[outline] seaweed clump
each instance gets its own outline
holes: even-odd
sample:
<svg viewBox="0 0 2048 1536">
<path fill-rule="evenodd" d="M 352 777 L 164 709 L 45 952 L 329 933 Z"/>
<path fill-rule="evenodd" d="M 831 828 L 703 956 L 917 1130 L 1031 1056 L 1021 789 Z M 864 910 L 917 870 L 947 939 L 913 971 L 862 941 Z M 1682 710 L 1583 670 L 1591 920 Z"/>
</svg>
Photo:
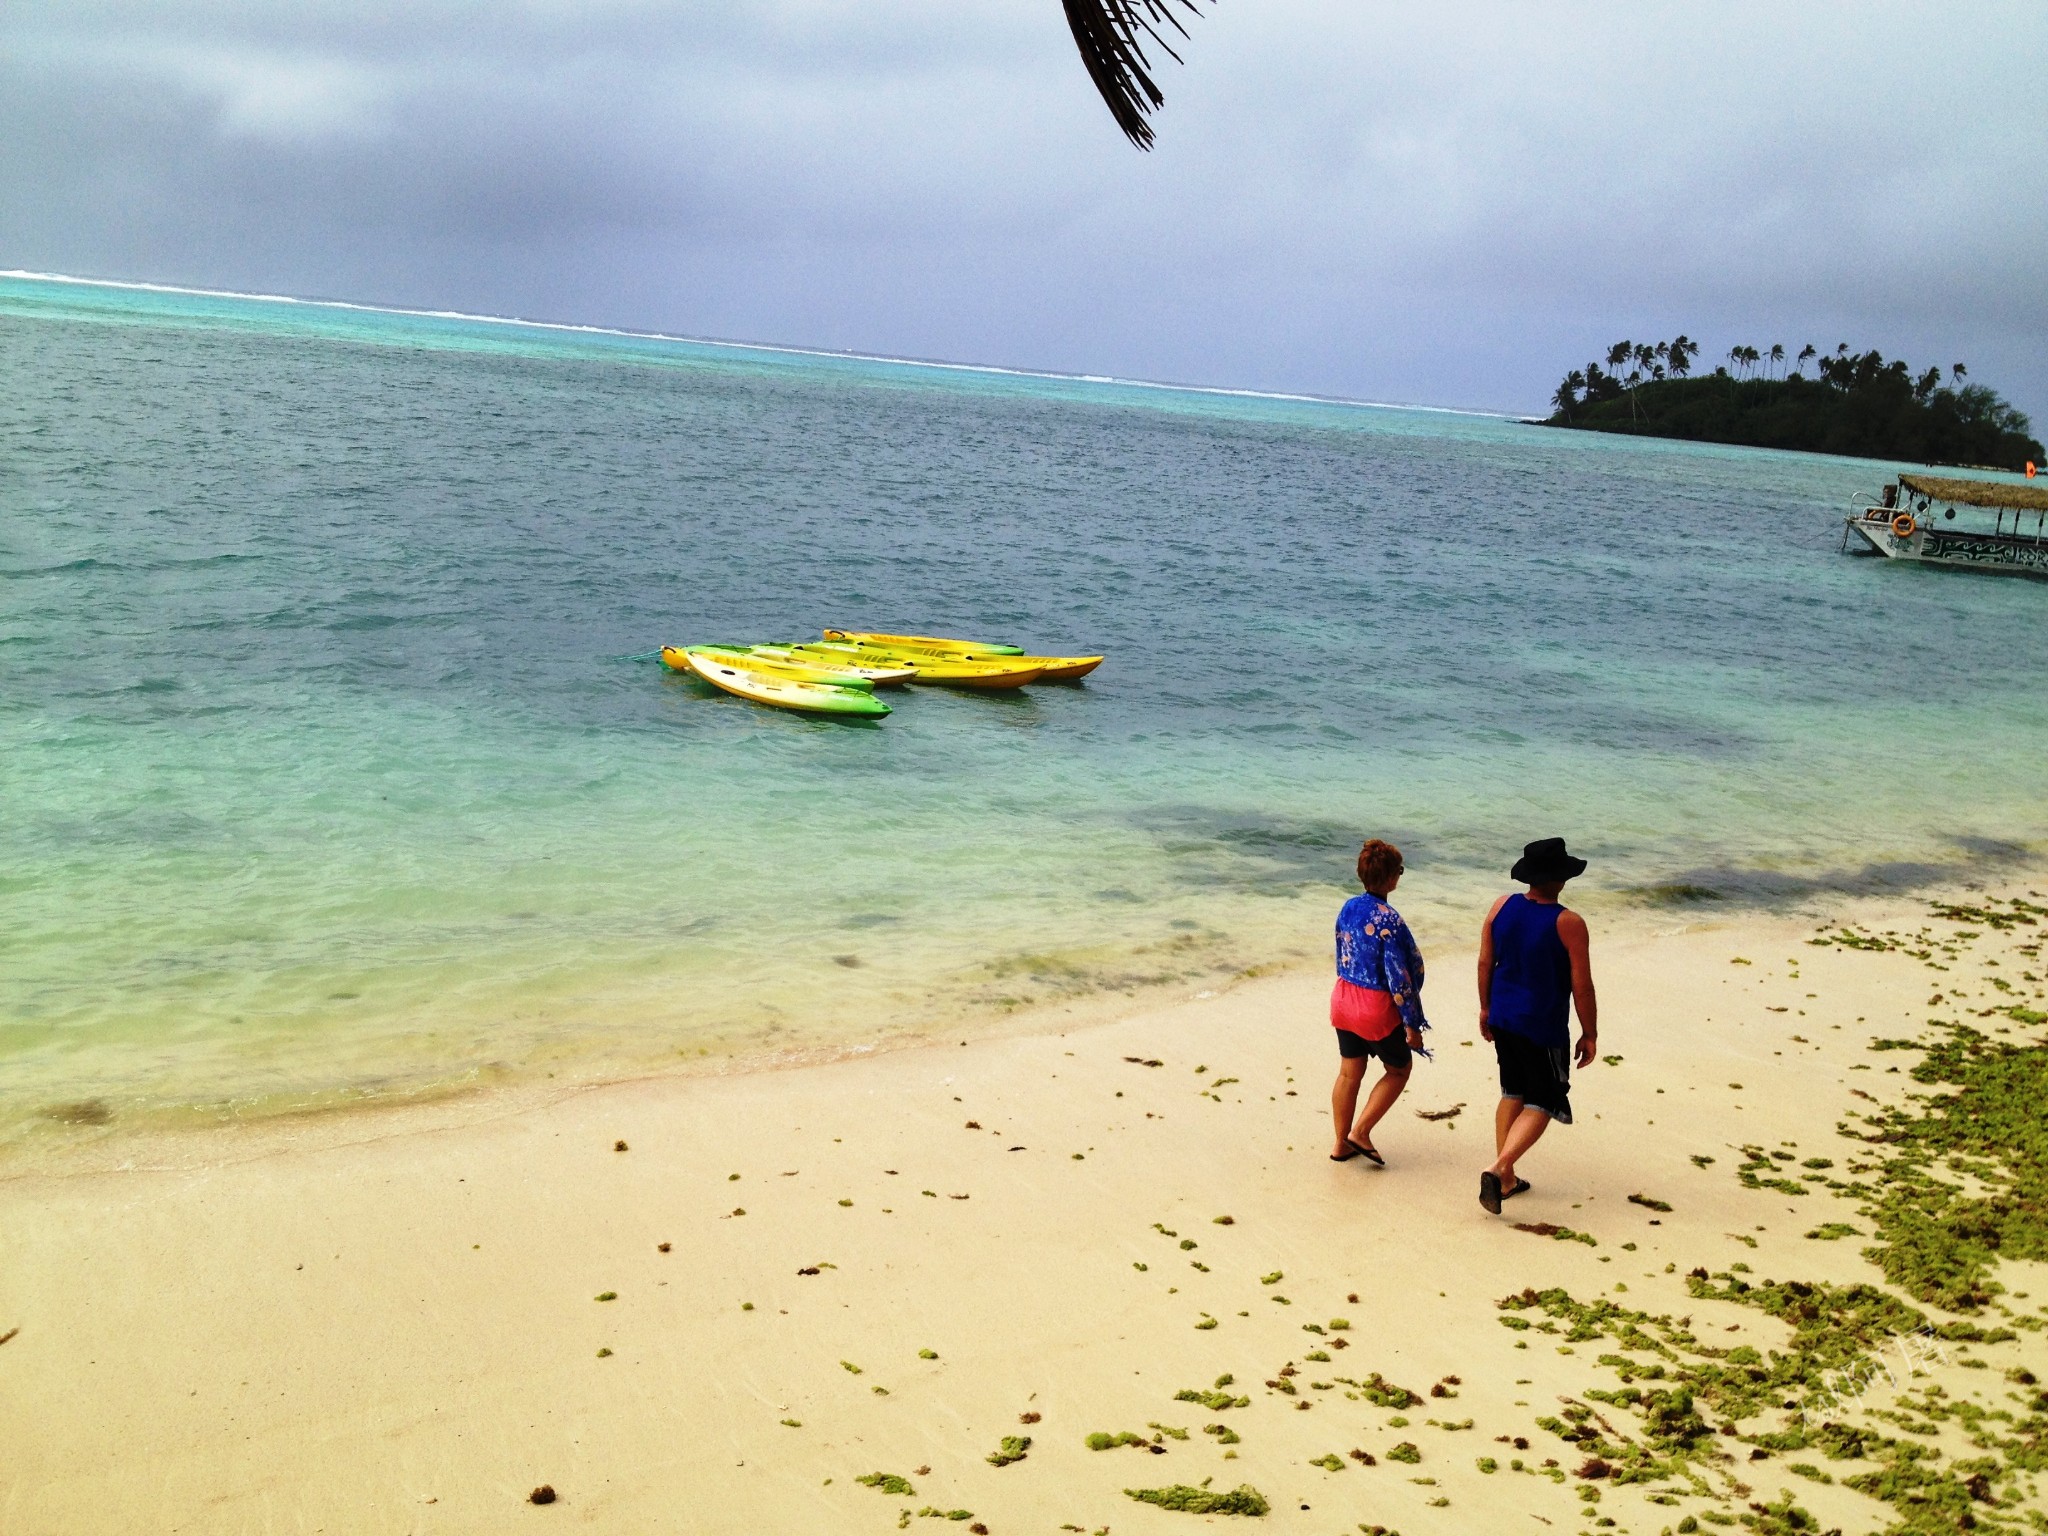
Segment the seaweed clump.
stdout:
<svg viewBox="0 0 2048 1536">
<path fill-rule="evenodd" d="M 1001 1440 L 997 1451 L 988 1455 L 985 1460 L 991 1465 L 999 1468 L 1025 1459 L 1032 1443 L 1031 1437 L 1005 1436 Z"/>
<path fill-rule="evenodd" d="M 1860 1140 L 1885 1149 L 1884 1177 L 1863 1212 L 1877 1227 L 1877 1244 L 1868 1254 L 1892 1282 L 1922 1301 L 1956 1312 L 1980 1311 L 2003 1289 L 1990 1276 L 1999 1257 L 2048 1261 L 2048 1125 L 2039 1108 L 2048 1092 L 2048 1054 L 2039 1040 L 1999 1040 L 1961 1023 L 1935 1023 L 1942 1034 L 1923 1045 L 1923 1058 L 1910 1072 L 1915 1081 L 1945 1090 L 1866 1114 Z M 1978 1186 L 1975 1192 L 1936 1174 L 1938 1165 L 1970 1176 Z"/>
<path fill-rule="evenodd" d="M 1250 1399 L 1245 1396 L 1236 1396 L 1220 1388 L 1212 1390 L 1188 1388 L 1176 1392 L 1174 1400 L 1195 1403 L 1215 1412 L 1250 1406 Z"/>
<path fill-rule="evenodd" d="M 1788 1346 L 1765 1354 L 1748 1345 L 1715 1346 L 1693 1335 L 1690 1321 L 1625 1309 L 1605 1299 L 1581 1302 L 1562 1289 L 1527 1290 L 1496 1304 L 1510 1314 L 1541 1314 L 1534 1327 L 1578 1341 L 1611 1337 L 1620 1350 L 1598 1356 L 1622 1381 L 1616 1390 L 1592 1390 L 1537 1423 L 1601 1466 L 1605 1480 L 1620 1483 L 1683 1479 L 1699 1495 L 1711 1492 L 1702 1472 L 1718 1473 L 1729 1497 L 1749 1496 L 1729 1467 L 1733 1448 L 1747 1444 L 1752 1462 L 1779 1452 L 1817 1450 L 1829 1460 L 1870 1464 L 1838 1481 L 1891 1507 L 1896 1519 L 1887 1536 L 1930 1536 L 1957 1531 L 2018 1531 L 2009 1512 L 2028 1497 L 2021 1474 L 2048 1470 L 2048 1391 L 2012 1395 L 2019 1410 L 1986 1407 L 1931 1385 L 1897 1399 L 1909 1411 L 1869 1408 L 1911 1436 L 1930 1436 L 1954 1422 L 1983 1455 L 1944 1461 L 1936 1447 L 1842 1422 L 1880 1375 L 1900 1387 L 1918 1360 L 1941 1354 L 1947 1341 L 1994 1343 L 2014 1339 L 2015 1333 L 1960 1320 L 1935 1326 L 1920 1310 L 1877 1286 L 1746 1279 L 1740 1273 L 1695 1269 L 1685 1282 L 1692 1297 L 1757 1309 L 1789 1327 Z M 1741 1521 L 1760 1536 L 1796 1536 L 1821 1529 L 1786 1493 L 1776 1504 L 1753 1504 Z M 1591 1405 L 1601 1404 L 1635 1416 L 1632 1434 Z M 1790 1468 L 1813 1482 L 1837 1480 L 1808 1462 Z M 1744 1424 L 1768 1415 L 1777 1423 Z"/>
<path fill-rule="evenodd" d="M 1114 1432 L 1096 1431 L 1088 1434 L 1084 1440 L 1085 1447 L 1092 1451 L 1102 1451 L 1127 1446 L 1149 1448 L 1151 1443 L 1145 1436 L 1130 1431 Z"/>
<path fill-rule="evenodd" d="M 1597 1241 L 1592 1235 L 1551 1222 L 1518 1222 L 1513 1224 L 1516 1230 L 1561 1241 L 1574 1241 L 1590 1246 L 1597 1246 Z"/>
<path fill-rule="evenodd" d="M 914 1496 L 916 1490 L 909 1481 L 900 1475 L 879 1471 L 857 1477 L 855 1481 L 860 1484 L 894 1496 Z"/>
<path fill-rule="evenodd" d="M 1263 1516 L 1271 1510 L 1268 1501 L 1252 1485 L 1244 1484 L 1224 1493 L 1183 1484 L 1175 1484 L 1162 1488 L 1123 1490 L 1129 1498 L 1167 1510 L 1199 1514 Z"/>
<path fill-rule="evenodd" d="M 1416 1406 L 1423 1401 L 1420 1395 L 1402 1386 L 1386 1381 L 1380 1373 L 1375 1370 L 1367 1381 L 1359 1384 L 1360 1397 L 1381 1407 L 1398 1410 Z"/>
</svg>

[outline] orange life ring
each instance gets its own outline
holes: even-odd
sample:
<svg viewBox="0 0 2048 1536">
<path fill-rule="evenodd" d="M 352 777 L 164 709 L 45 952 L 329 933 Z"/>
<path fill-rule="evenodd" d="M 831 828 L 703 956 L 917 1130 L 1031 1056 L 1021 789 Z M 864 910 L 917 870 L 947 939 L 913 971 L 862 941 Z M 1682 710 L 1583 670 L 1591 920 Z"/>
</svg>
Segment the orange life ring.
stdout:
<svg viewBox="0 0 2048 1536">
<path fill-rule="evenodd" d="M 1891 529 L 1895 536 L 1901 539 L 1911 538 L 1917 528 L 1917 522 L 1911 513 L 1901 512 L 1891 520 Z"/>
</svg>

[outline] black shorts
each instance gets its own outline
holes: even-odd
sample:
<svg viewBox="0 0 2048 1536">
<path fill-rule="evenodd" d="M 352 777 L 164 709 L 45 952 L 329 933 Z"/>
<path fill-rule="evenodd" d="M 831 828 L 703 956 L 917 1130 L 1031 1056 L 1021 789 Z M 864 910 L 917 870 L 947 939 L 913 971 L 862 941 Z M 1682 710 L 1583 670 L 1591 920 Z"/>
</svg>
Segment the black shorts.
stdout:
<svg viewBox="0 0 2048 1536">
<path fill-rule="evenodd" d="M 1351 1031 L 1336 1028 L 1335 1032 L 1341 1056 L 1347 1059 L 1377 1057 L 1388 1071 L 1408 1071 L 1412 1066 L 1412 1052 L 1405 1038 L 1405 1030 L 1398 1029 L 1380 1040 L 1369 1040 Z"/>
<path fill-rule="evenodd" d="M 1571 1056 L 1568 1049 L 1547 1047 L 1527 1037 L 1497 1029 L 1494 1038 L 1502 1096 L 1541 1110 L 1560 1123 L 1571 1124 L 1572 1115 L 1568 1093 Z"/>
</svg>

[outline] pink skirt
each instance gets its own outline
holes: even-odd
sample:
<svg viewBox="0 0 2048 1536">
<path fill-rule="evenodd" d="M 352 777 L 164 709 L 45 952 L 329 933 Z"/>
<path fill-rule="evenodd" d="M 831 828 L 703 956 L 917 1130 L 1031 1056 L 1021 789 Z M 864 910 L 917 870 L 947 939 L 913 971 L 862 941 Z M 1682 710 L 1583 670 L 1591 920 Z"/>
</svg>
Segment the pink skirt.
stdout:
<svg viewBox="0 0 2048 1536">
<path fill-rule="evenodd" d="M 1390 994 L 1384 990 L 1366 989 L 1339 976 L 1331 996 L 1330 1012 L 1332 1027 L 1355 1034 L 1368 1041 L 1385 1039 L 1401 1027 L 1400 1017 Z"/>
</svg>

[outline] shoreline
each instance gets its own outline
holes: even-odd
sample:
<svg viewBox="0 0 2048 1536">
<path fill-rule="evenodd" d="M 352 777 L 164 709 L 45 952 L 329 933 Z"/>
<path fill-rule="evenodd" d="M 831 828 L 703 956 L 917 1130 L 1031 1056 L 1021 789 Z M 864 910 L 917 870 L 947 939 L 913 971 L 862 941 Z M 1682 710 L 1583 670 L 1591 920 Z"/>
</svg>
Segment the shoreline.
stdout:
<svg viewBox="0 0 2048 1536">
<path fill-rule="evenodd" d="M 1715 1349 L 1785 1350 L 1785 1326 L 1700 1275 L 1886 1286 L 1854 1242 L 1812 1240 L 1832 1222 L 1870 1234 L 1851 1194 L 1742 1181 L 1746 1149 L 1854 1159 L 1837 1130 L 1859 1107 L 1909 1103 L 1899 1058 L 1868 1045 L 1926 1026 L 1927 965 L 1883 938 L 1824 946 L 1817 912 L 1595 937 L 1607 1064 L 1580 1075 L 1577 1125 L 1554 1130 L 1524 1164 L 1535 1187 L 1496 1222 L 1479 1212 L 1470 1187 L 1490 1139 L 1491 1055 L 1470 1042 L 1469 946 L 1433 951 L 1434 1049 L 1378 1137 L 1390 1169 L 1328 1164 L 1326 978 L 1314 967 L 1057 1031 L 921 1046 L 786 1070 L 622 1081 L 484 1113 L 195 1133 L 216 1156 L 159 1167 L 0 1179 L 14 1262 L 0 1270 L 0 1427 L 15 1450 L 0 1485 L 10 1530 L 481 1532 L 560 1517 L 618 1530 L 883 1532 L 961 1510 L 995 1536 L 1060 1527 L 1170 1533 L 1193 1522 L 1127 1498 L 1125 1488 L 1256 1488 L 1276 1529 L 1309 1533 L 1377 1524 L 1424 1536 L 1540 1517 L 1566 1529 L 1598 1513 L 1637 1531 L 1795 1495 L 1823 1524 L 1876 1528 L 1888 1511 L 1842 1481 L 1858 1466 L 1806 1452 L 1822 1483 L 1755 1439 L 1695 1449 L 1692 1472 L 1620 1484 L 1573 1476 L 1586 1454 L 1541 1425 L 1580 1403 L 1626 1439 L 1627 1409 L 1583 1400 L 1613 1372 L 1521 1294 L 1688 1316 Z M 1935 984 L 1989 1030 L 2041 1007 L 2037 927 L 1979 934 Z M 2048 1371 L 2038 1309 L 2048 1264 L 2003 1264 L 2016 1336 L 1958 1346 L 1923 1379 L 1995 1406 L 2009 1370 Z M 1910 934 L 1932 922 L 1934 895 L 1836 904 L 1828 923 Z M 524 1502 L 544 1482 L 560 1495 L 552 1514 Z M 1027 1439 L 1022 1461 L 993 1465 L 1006 1439 Z M 1140 1443 L 1089 1451 L 1093 1432 Z"/>
<path fill-rule="evenodd" d="M 232 1137 L 247 1157 L 397 1135 L 428 1134 L 542 1110 L 582 1096 L 637 1084 L 675 1084 L 813 1070 L 936 1047 L 951 1039 L 966 1045 L 1104 1027 L 1131 1017 L 1233 994 L 1247 986 L 1323 974 L 1327 958 L 1320 954 L 1269 954 L 1246 965 L 1225 967 L 1214 976 L 1108 988 L 1009 1009 L 964 1009 L 949 1018 L 841 1039 L 774 1045 L 720 1039 L 691 1057 L 569 1057 L 552 1070 L 539 1055 L 524 1064 L 479 1063 L 384 1090 L 347 1084 L 216 1103 L 189 1101 L 147 1105 L 102 1121 L 90 1113 L 98 1101 L 50 1104 L 0 1145 L 0 1188 L 17 1179 L 202 1166 L 209 1139 Z M 1698 895 L 1688 882 L 1599 893 L 1587 909 L 1598 938 L 1610 944 L 1755 922 L 1855 921 L 1855 914 L 1907 902 L 1966 898 L 1982 890 L 2048 882 L 2048 863 L 1998 855 L 1980 880 L 1967 878 L 1960 869 L 1916 865 L 1899 888 L 1854 892 L 1816 881 L 1787 882 L 1783 891 L 1750 896 Z M 1470 951 L 1469 936 L 1443 945 L 1440 922 L 1417 923 L 1427 950 Z M 1439 979 L 1427 1003 L 1443 1007 L 1447 989 Z M 1462 969 L 1453 987 L 1470 988 Z"/>
</svg>

